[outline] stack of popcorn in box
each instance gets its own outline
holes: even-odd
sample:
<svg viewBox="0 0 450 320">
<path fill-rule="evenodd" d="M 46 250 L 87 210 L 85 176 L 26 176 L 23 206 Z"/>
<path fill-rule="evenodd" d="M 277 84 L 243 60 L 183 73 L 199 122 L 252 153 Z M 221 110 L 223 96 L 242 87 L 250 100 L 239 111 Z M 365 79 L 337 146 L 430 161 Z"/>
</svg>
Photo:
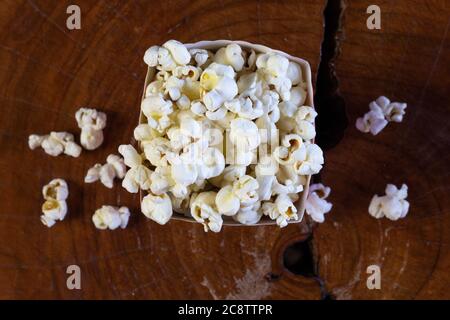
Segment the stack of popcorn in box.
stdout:
<svg viewBox="0 0 450 320">
<path fill-rule="evenodd" d="M 142 122 L 134 131 L 135 139 L 139 141 L 142 154 L 130 145 L 123 145 L 118 148 L 128 168 L 122 185 L 130 192 L 136 193 L 142 190 L 144 194 L 141 205 L 142 212 L 151 219 L 163 225 L 171 218 L 174 211 L 191 217 L 204 226 L 205 231 L 220 232 L 225 216 L 245 225 L 258 223 L 262 216 L 267 216 L 283 228 L 290 221 L 302 220 L 294 204 L 309 181 L 308 177 L 319 172 L 324 162 L 322 150 L 312 141 L 316 135 L 314 121 L 317 114 L 311 106 L 304 105 L 307 97 L 307 84 L 304 79 L 300 65 L 275 52 L 259 53 L 251 49 L 244 49 L 236 43 L 231 43 L 213 52 L 205 49 L 188 49 L 179 41 L 169 40 L 162 46 L 153 46 L 146 51 L 144 61 L 155 70 L 153 81 L 148 84 L 141 106 Z"/>
</svg>

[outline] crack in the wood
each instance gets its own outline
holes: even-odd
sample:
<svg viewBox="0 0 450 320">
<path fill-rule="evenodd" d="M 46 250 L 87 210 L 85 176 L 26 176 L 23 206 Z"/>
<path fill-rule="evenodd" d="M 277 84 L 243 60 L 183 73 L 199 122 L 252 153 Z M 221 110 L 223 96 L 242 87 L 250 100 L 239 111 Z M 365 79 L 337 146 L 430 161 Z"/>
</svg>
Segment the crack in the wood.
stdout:
<svg viewBox="0 0 450 320">
<path fill-rule="evenodd" d="M 316 124 L 317 128 L 317 143 L 325 150 L 335 147 L 342 139 L 349 122 L 346 113 L 345 102 L 343 98 L 339 93 L 339 82 L 336 74 L 335 65 L 340 53 L 340 45 L 343 38 L 343 30 L 344 13 L 346 5 L 344 0 L 328 0 L 323 13 L 324 25 L 324 31 L 321 49 L 321 56 L 318 70 L 314 100 L 318 115 Z M 320 286 L 321 296 L 322 300 L 336 299 L 328 290 L 325 282 L 320 275 L 317 252 L 314 245 L 314 235 L 312 234 L 307 241 L 312 254 L 314 267 L 314 278 Z"/>
<path fill-rule="evenodd" d="M 318 70 L 316 84 L 316 89 L 314 99 L 316 108 L 318 115 L 316 124 L 317 128 L 317 143 L 325 150 L 335 147 L 342 139 L 349 122 L 346 114 L 345 105 L 345 101 L 339 93 L 339 83 L 335 69 L 335 64 L 340 52 L 340 43 L 343 39 L 342 26 L 345 7 L 344 0 L 328 0 L 325 7 L 324 14 L 324 34 L 321 49 L 321 57 Z"/>
</svg>

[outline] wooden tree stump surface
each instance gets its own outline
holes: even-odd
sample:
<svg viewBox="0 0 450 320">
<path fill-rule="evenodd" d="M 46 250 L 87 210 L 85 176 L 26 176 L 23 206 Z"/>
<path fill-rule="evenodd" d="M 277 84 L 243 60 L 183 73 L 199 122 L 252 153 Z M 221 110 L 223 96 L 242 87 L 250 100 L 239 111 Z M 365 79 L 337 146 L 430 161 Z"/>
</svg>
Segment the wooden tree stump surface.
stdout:
<svg viewBox="0 0 450 320">
<path fill-rule="evenodd" d="M 117 182 L 111 191 L 100 184 L 83 184 L 86 170 L 98 162 L 104 162 L 108 154 L 117 152 L 118 145 L 132 142 L 132 132 L 138 121 L 139 105 L 146 70 L 142 57 L 147 47 L 173 39 L 188 42 L 215 39 L 244 40 L 265 45 L 308 60 L 316 77 L 319 68 L 324 30 L 325 0 L 259 1 L 118 1 L 76 1 L 81 9 L 81 30 L 67 30 L 66 25 L 68 1 L 32 0 L 5 0 L 0 3 L 0 147 L 0 299 L 320 299 L 326 296 L 339 299 L 418 298 L 450 298 L 447 288 L 450 283 L 450 201 L 448 197 L 450 136 L 449 113 L 450 6 L 447 1 L 381 1 L 382 30 L 368 30 L 366 9 L 372 1 L 344 1 L 336 43 L 336 56 L 332 65 L 338 81 L 338 91 L 328 92 L 331 98 L 319 106 L 319 143 L 325 147 L 326 164 L 319 178 L 333 189 L 330 199 L 334 206 L 323 224 L 315 225 L 308 219 L 280 230 L 276 227 L 225 227 L 220 234 L 204 233 L 201 225 L 174 221 L 161 227 L 139 213 L 139 195 L 130 195 Z M 27 144 L 28 134 L 61 131 L 79 134 L 74 115 L 78 107 L 96 107 L 108 114 L 105 143 L 97 151 L 84 151 L 79 159 L 62 156 L 53 159 L 41 150 L 29 151 Z M 356 131 L 354 121 L 367 111 L 369 102 L 381 95 L 409 103 L 403 123 L 392 123 L 376 137 Z M 368 215 L 367 210 L 372 194 L 382 194 L 387 183 L 408 183 L 411 208 L 407 217 L 401 221 L 375 220 Z M 42 202 L 41 187 L 57 176 L 66 179 L 70 189 L 68 216 L 49 230 L 38 221 Z M 105 204 L 128 206 L 133 212 L 126 230 L 98 231 L 92 223 L 91 218 L 95 210 Z M 312 272 L 290 272 L 283 263 L 283 255 L 289 245 L 307 240 L 312 252 Z M 66 268 L 74 264 L 81 266 L 82 290 L 68 290 Z M 382 290 L 367 290 L 367 266 L 381 266 Z M 286 257 L 301 270 L 308 251 L 296 248 Z M 345 106 L 333 105 L 335 99 L 345 101 Z"/>
</svg>

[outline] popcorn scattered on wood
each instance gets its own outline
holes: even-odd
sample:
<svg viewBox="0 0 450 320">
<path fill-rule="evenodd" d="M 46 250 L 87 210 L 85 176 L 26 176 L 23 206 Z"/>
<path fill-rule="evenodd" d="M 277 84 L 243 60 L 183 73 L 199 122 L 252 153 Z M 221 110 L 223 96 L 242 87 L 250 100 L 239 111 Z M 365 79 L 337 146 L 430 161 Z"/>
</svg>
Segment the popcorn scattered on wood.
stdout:
<svg viewBox="0 0 450 320">
<path fill-rule="evenodd" d="M 39 147 L 41 147 L 48 154 L 55 157 L 60 155 L 65 154 L 72 157 L 79 157 L 82 150 L 80 146 L 74 141 L 74 137 L 72 134 L 65 132 L 52 132 L 47 135 L 38 135 L 34 134 L 29 136 L 28 143 L 30 149 L 34 150 Z"/>
<path fill-rule="evenodd" d="M 104 140 L 103 129 L 106 127 L 107 117 L 105 113 L 89 108 L 80 108 L 75 115 L 78 125 L 81 130 L 80 140 L 81 144 L 85 149 L 90 150 L 94 150 L 98 148 L 102 144 Z"/>
<path fill-rule="evenodd" d="M 122 179 L 125 177 L 126 171 L 126 167 L 123 159 L 116 155 L 111 154 L 107 157 L 106 164 L 102 165 L 97 163 L 89 169 L 84 179 L 85 183 L 92 183 L 100 180 L 102 184 L 108 188 L 113 188 L 113 183 L 115 178 Z"/>
<path fill-rule="evenodd" d="M 93 216 L 92 215 L 92 220 L 94 224 L 97 229 L 104 230 L 108 229 L 110 230 L 114 230 L 120 227 L 122 229 L 126 228 L 129 220 L 130 214 L 130 210 L 126 207 L 117 207 L 104 205 L 100 209 L 96 210 Z"/>
<path fill-rule="evenodd" d="M 382 131 L 386 126 L 390 122 L 401 122 L 406 111 L 407 103 L 391 102 L 387 97 L 382 96 L 377 99 L 369 104 L 370 111 L 363 116 L 362 118 L 358 118 L 356 122 L 356 128 L 362 132 L 366 133 L 370 132 L 372 135 L 376 135 Z"/>
<path fill-rule="evenodd" d="M 319 223 L 323 223 L 325 219 L 325 214 L 332 210 L 332 204 L 326 200 L 331 192 L 330 188 L 325 186 L 322 184 L 312 184 L 309 189 L 309 193 L 305 205 L 305 211 L 314 221 Z"/>
<path fill-rule="evenodd" d="M 406 184 L 403 184 L 399 190 L 394 184 L 387 184 L 385 191 L 386 195 L 382 196 L 374 195 L 369 206 L 369 214 L 375 218 L 379 219 L 385 217 L 389 219 L 394 221 L 403 218 L 407 215 L 409 208 L 409 203 L 406 199 L 408 195 L 408 188 Z"/>
<path fill-rule="evenodd" d="M 47 227 L 51 227 L 58 221 L 62 221 L 65 217 L 68 210 L 66 201 L 69 193 L 68 186 L 65 180 L 61 179 L 54 179 L 44 186 L 42 191 L 45 201 L 42 207 L 42 214 L 40 218 L 42 223 Z"/>
</svg>

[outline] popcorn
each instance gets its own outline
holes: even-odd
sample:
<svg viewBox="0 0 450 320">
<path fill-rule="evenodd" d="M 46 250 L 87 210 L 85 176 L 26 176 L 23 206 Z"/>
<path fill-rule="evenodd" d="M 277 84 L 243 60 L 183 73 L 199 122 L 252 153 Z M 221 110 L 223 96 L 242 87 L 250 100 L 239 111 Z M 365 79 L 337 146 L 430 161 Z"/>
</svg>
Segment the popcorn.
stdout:
<svg viewBox="0 0 450 320">
<path fill-rule="evenodd" d="M 191 59 L 191 56 L 189 52 L 183 44 L 175 40 L 169 40 L 161 47 L 157 46 L 153 46 L 148 49 L 145 53 L 144 58 L 144 62 L 150 67 L 156 67 L 161 70 L 170 71 L 174 69 L 179 65 L 184 65 L 188 64 Z"/>
<path fill-rule="evenodd" d="M 245 62 L 244 58 L 242 54 L 242 50 L 240 46 L 236 44 L 229 44 L 228 46 L 219 49 L 216 53 L 214 57 L 214 61 L 221 64 L 228 65 L 232 66 L 236 72 L 241 71 L 243 67 Z"/>
<path fill-rule="evenodd" d="M 121 146 L 120 151 L 129 170 L 122 183 L 130 192 L 136 192 L 140 189 L 146 190 L 147 194 L 141 205 L 144 214 L 163 225 L 170 219 L 173 210 L 191 217 L 204 226 L 205 231 L 220 232 L 224 215 L 242 224 L 257 224 L 264 214 L 284 227 L 290 220 L 300 220 L 293 202 L 299 199 L 298 193 L 302 191 L 309 180 L 308 175 L 318 173 L 323 164 L 323 154 L 319 147 L 312 142 L 316 134 L 314 124 L 317 114 L 312 106 L 307 106 L 308 94 L 300 65 L 275 52 L 259 53 L 232 43 L 214 51 L 203 49 L 187 49 L 180 42 L 171 40 L 162 45 L 149 48 L 143 59 L 155 71 L 154 80 L 148 84 L 141 106 L 142 116 L 141 123 L 133 133 L 143 153 L 139 154 L 132 146 Z M 89 178 L 94 179 L 99 176 L 101 167 L 95 165 Z"/>
<path fill-rule="evenodd" d="M 205 232 L 210 230 L 213 232 L 218 232 L 222 229 L 223 220 L 220 213 L 218 211 L 215 200 L 216 200 L 217 194 L 216 192 L 209 191 L 200 193 L 198 195 L 191 199 L 191 214 L 194 219 L 198 222 L 203 224 Z"/>
<path fill-rule="evenodd" d="M 65 180 L 61 179 L 54 179 L 42 188 L 43 196 L 45 200 L 55 200 L 62 201 L 67 199 L 69 193 L 68 186 Z"/>
<path fill-rule="evenodd" d="M 299 160 L 294 163 L 294 171 L 300 175 L 308 175 L 317 174 L 321 169 L 324 162 L 323 153 L 321 149 L 315 144 L 310 143 L 306 145 L 306 152 L 304 160 Z"/>
<path fill-rule="evenodd" d="M 297 210 L 292 201 L 286 194 L 279 194 L 274 202 L 264 202 L 261 207 L 263 215 L 269 216 L 272 220 L 276 220 L 276 223 L 282 228 L 286 226 L 290 220 L 300 220 L 297 214 Z"/>
<path fill-rule="evenodd" d="M 378 219 L 385 217 L 391 220 L 395 221 L 399 219 L 403 218 L 407 215 L 409 208 L 409 203 L 406 199 L 408 194 L 408 188 L 406 184 L 403 184 L 401 188 L 397 190 L 396 185 L 388 184 L 385 191 L 386 195 L 382 196 L 374 195 L 369 206 L 369 214 L 374 217 Z"/>
<path fill-rule="evenodd" d="M 171 151 L 170 140 L 160 137 L 147 140 L 147 142 L 143 146 L 145 156 L 149 160 L 152 165 L 157 166 L 168 166 L 167 156 Z"/>
<path fill-rule="evenodd" d="M 255 123 L 249 120 L 241 118 L 237 118 L 232 120 L 230 124 L 230 140 L 233 144 L 237 146 L 241 146 L 249 150 L 253 150 L 257 148 L 260 143 L 260 138 L 258 128 Z"/>
<path fill-rule="evenodd" d="M 279 104 L 279 108 L 282 114 L 288 117 L 294 117 L 294 114 L 298 111 L 299 107 L 303 105 L 306 99 L 307 92 L 302 88 L 300 87 L 295 87 L 290 90 L 290 96 L 289 100 L 285 100 Z"/>
<path fill-rule="evenodd" d="M 84 179 L 84 182 L 87 183 L 93 183 L 99 180 L 100 178 L 100 171 L 102 167 L 102 165 L 97 163 L 87 171 L 87 173 Z"/>
<path fill-rule="evenodd" d="M 219 213 L 228 216 L 233 216 L 239 211 L 240 207 L 240 200 L 234 191 L 232 185 L 227 185 L 219 190 L 216 197 L 215 202 Z"/>
<path fill-rule="evenodd" d="M 212 54 L 206 50 L 202 49 L 190 49 L 189 52 L 194 59 L 198 68 L 204 65 Z"/>
<path fill-rule="evenodd" d="M 323 223 L 325 219 L 324 215 L 329 212 L 332 208 L 332 204 L 325 199 L 330 195 L 331 189 L 327 187 L 322 184 L 314 184 L 310 186 L 310 187 L 307 199 L 305 205 L 306 213 L 311 216 L 314 221 L 319 223 Z"/>
<path fill-rule="evenodd" d="M 257 224 L 260 220 L 263 214 L 261 210 L 259 210 L 261 206 L 261 202 L 256 202 L 256 203 L 246 208 L 244 208 L 238 211 L 236 215 L 233 216 L 233 219 L 245 225 L 252 225 Z"/>
<path fill-rule="evenodd" d="M 191 58 L 191 55 L 183 44 L 175 40 L 170 40 L 163 44 L 164 45 L 162 46 L 168 49 L 175 62 L 179 65 L 184 65 L 188 64 Z"/>
<path fill-rule="evenodd" d="M 34 134 L 33 134 L 29 136 L 28 143 L 29 147 L 31 150 L 35 150 L 36 148 L 41 147 L 42 143 L 45 138 L 45 136 L 41 136 Z"/>
<path fill-rule="evenodd" d="M 269 84 L 274 85 L 276 90 L 284 102 L 290 99 L 290 90 L 292 86 L 291 80 L 287 77 L 287 73 L 289 65 L 289 60 L 281 55 L 272 52 L 259 55 L 256 61 L 257 66 L 265 75 L 266 79 Z"/>
<path fill-rule="evenodd" d="M 53 200 L 46 200 L 42 206 L 42 211 L 43 215 L 41 215 L 41 222 L 48 227 L 50 227 L 54 225 L 56 221 L 60 220 L 61 222 L 65 217 L 68 210 L 66 201 L 60 201 L 51 199 Z"/>
<path fill-rule="evenodd" d="M 42 206 L 42 214 L 40 218 L 42 223 L 48 227 L 52 227 L 58 220 L 62 221 L 65 217 L 68 210 L 66 200 L 68 197 L 69 192 L 68 190 L 68 186 L 65 180 L 61 179 L 54 179 L 44 186 L 42 191 L 44 199 L 46 200 Z"/>
<path fill-rule="evenodd" d="M 356 128 L 362 132 L 368 133 L 369 131 L 372 135 L 376 135 L 379 133 L 385 128 L 388 123 L 389 122 L 385 119 L 383 114 L 372 110 L 372 111 L 369 112 L 365 114 L 363 118 L 358 118 L 356 122 Z"/>
<path fill-rule="evenodd" d="M 225 159 L 223 155 L 217 148 L 208 147 L 203 154 L 201 163 L 198 167 L 198 175 L 199 179 L 209 179 L 220 175 L 223 171 L 225 167 Z"/>
<path fill-rule="evenodd" d="M 137 153 L 133 146 L 129 145 L 120 145 L 118 151 L 123 156 L 125 165 L 130 168 L 127 172 L 122 182 L 122 186 L 130 193 L 137 193 L 139 190 L 139 188 L 143 190 L 149 190 L 151 184 L 150 177 L 153 172 L 143 164 L 143 160 L 142 156 Z"/>
<path fill-rule="evenodd" d="M 88 150 L 95 150 L 103 143 L 104 139 L 103 130 L 106 126 L 107 117 L 105 113 L 89 108 L 80 108 L 75 115 L 79 128 L 81 129 L 80 142 L 83 147 Z"/>
<path fill-rule="evenodd" d="M 388 123 L 388 121 L 401 122 L 403 119 L 407 105 L 406 103 L 401 103 L 395 102 L 391 103 L 389 99 L 383 96 L 381 96 L 374 101 L 369 104 L 370 111 L 363 116 L 364 117 L 356 119 L 356 128 L 362 132 L 368 133 L 369 131 L 372 135 L 376 135 L 384 129 Z"/>
<path fill-rule="evenodd" d="M 286 74 L 289 79 L 290 79 L 293 86 L 300 84 L 301 84 L 302 80 L 302 73 L 300 65 L 296 64 L 298 63 L 292 62 L 290 61 L 288 65 L 287 71 Z"/>
<path fill-rule="evenodd" d="M 141 210 L 144 215 L 148 218 L 162 225 L 166 224 L 170 219 L 172 215 L 172 204 L 169 196 L 165 193 L 161 195 L 155 195 L 149 192 L 143 199 L 141 203 Z"/>
<path fill-rule="evenodd" d="M 148 125 L 153 129 L 162 134 L 171 124 L 169 116 L 173 111 L 173 104 L 170 100 L 165 100 L 161 93 L 157 95 L 151 95 L 147 97 L 142 101 L 141 108 L 143 113 L 147 118 Z"/>
<path fill-rule="evenodd" d="M 238 94 L 238 89 L 235 79 L 234 81 L 235 73 L 232 67 L 214 62 L 207 67 L 200 76 L 200 86 L 203 92 L 204 92 L 202 100 L 206 107 L 210 111 L 215 111 L 226 101 L 233 99 Z"/>
<path fill-rule="evenodd" d="M 64 153 L 65 154 L 74 157 L 79 157 L 81 153 L 81 147 L 74 142 L 74 138 L 72 134 L 65 132 L 52 132 L 48 135 L 44 135 L 40 136 L 34 134 L 29 136 L 28 143 L 30 149 L 34 150 L 39 147 L 42 147 L 46 153 L 52 156 L 58 156 Z"/>
<path fill-rule="evenodd" d="M 92 215 L 92 220 L 96 228 L 102 230 L 111 229 L 109 230 L 114 230 L 120 227 L 122 229 L 126 228 L 129 219 L 130 213 L 129 209 L 126 207 L 117 207 L 104 205 L 100 209 L 96 210 L 93 216 Z"/>
<path fill-rule="evenodd" d="M 116 155 L 111 154 L 107 158 L 107 163 L 103 165 L 99 164 L 95 164 L 94 166 L 89 169 L 84 179 L 85 183 L 92 183 L 100 180 L 102 184 L 109 188 L 113 188 L 113 182 L 116 177 L 120 179 L 124 179 L 126 172 L 126 167 L 123 159 Z"/>
<path fill-rule="evenodd" d="M 232 188 L 234 193 L 239 199 L 242 205 L 247 206 L 255 203 L 258 199 L 258 190 L 259 186 L 258 181 L 254 178 L 248 175 L 243 176 L 234 181 Z"/>
</svg>

